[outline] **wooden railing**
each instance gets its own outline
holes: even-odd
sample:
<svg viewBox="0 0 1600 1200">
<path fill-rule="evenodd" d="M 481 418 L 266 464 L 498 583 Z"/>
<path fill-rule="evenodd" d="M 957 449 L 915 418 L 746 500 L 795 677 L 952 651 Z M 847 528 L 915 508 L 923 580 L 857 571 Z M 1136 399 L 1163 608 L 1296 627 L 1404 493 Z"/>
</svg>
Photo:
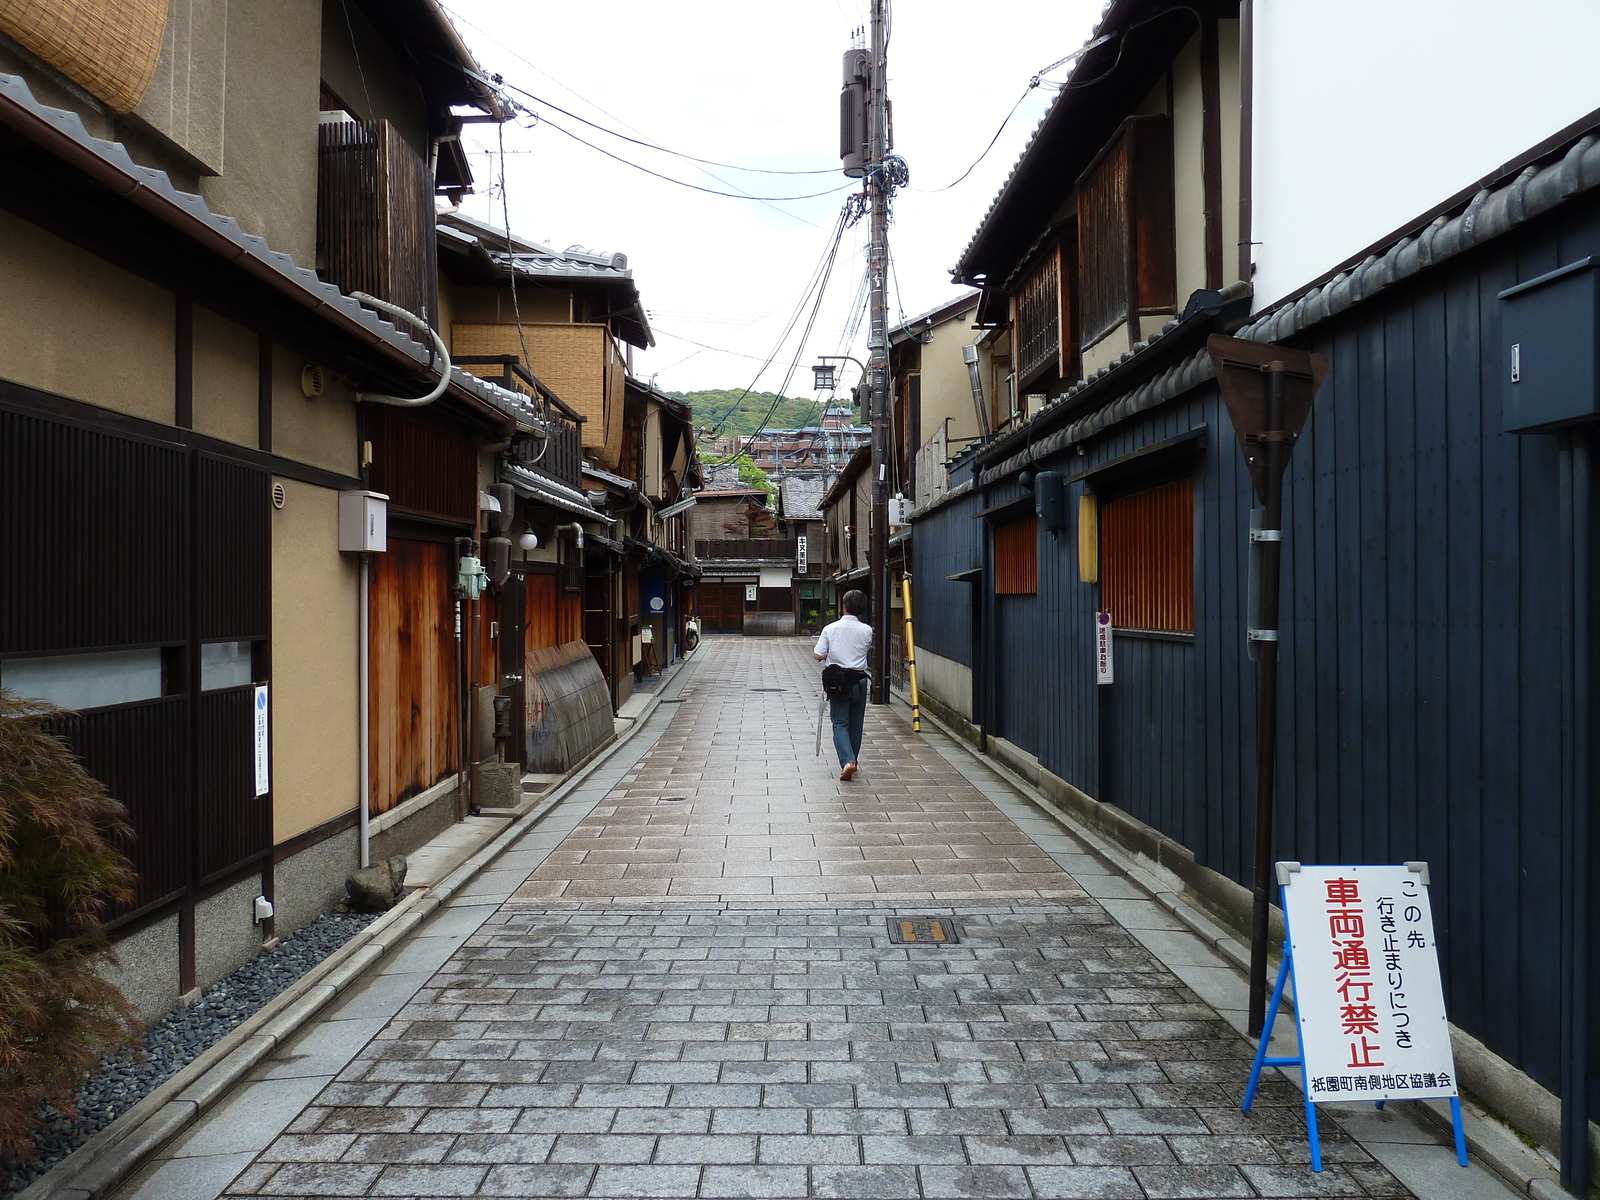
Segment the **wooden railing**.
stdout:
<svg viewBox="0 0 1600 1200">
<path fill-rule="evenodd" d="M 698 559 L 719 559 L 752 560 L 761 559 L 794 561 L 798 552 L 795 540 L 780 538 L 755 538 L 731 539 L 695 539 L 695 554 Z"/>
</svg>

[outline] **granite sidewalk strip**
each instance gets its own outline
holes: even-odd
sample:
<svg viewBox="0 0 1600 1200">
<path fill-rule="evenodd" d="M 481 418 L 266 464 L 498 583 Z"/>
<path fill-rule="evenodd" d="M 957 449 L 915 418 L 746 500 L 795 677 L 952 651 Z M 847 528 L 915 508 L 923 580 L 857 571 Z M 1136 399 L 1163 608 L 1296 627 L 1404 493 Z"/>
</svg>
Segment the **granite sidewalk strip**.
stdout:
<svg viewBox="0 0 1600 1200">
<path fill-rule="evenodd" d="M 1310 1173 L 1298 1092 L 1281 1078 L 1266 1081 L 1254 1115 L 1237 1112 L 1252 1047 L 1140 937 L 1140 894 L 1094 896 L 1056 859 L 1077 845 L 998 787 L 981 787 L 886 710 L 871 710 L 861 775 L 847 785 L 810 753 L 817 682 L 800 641 L 711 638 L 670 724 L 635 766 L 592 781 L 479 894 L 457 897 L 438 933 L 373 981 L 363 1006 L 334 1013 L 336 1029 L 269 1064 L 252 1084 L 317 1092 L 255 1148 L 219 1140 L 192 1147 L 190 1160 L 211 1159 L 205 1185 L 161 1195 L 209 1197 L 229 1171 L 228 1196 L 745 1196 L 1034 1197 L 1411 1196 L 1400 1181 L 1329 1120 L 1322 1176 Z M 887 918 L 954 915 L 962 930 L 959 946 L 890 945 Z"/>
</svg>

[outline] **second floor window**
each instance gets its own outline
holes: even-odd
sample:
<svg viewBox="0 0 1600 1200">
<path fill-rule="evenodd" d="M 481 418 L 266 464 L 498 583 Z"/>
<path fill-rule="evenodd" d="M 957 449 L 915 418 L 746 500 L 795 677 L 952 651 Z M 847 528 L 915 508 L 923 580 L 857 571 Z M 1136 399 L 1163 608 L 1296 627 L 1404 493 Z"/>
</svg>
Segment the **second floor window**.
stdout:
<svg viewBox="0 0 1600 1200">
<path fill-rule="evenodd" d="M 1175 288 L 1174 196 L 1171 126 L 1166 115 L 1129 117 L 1078 182 L 1079 274 L 1079 320 L 1083 346 L 1090 346 L 1123 322 L 1128 322 L 1131 343 L 1140 339 L 1139 314 L 1173 312 Z"/>
<path fill-rule="evenodd" d="M 1061 303 L 1061 258 L 1059 249 L 1052 249 L 1027 278 L 1017 296 L 1018 376 L 1024 383 L 1058 361 L 1062 338 Z"/>
</svg>

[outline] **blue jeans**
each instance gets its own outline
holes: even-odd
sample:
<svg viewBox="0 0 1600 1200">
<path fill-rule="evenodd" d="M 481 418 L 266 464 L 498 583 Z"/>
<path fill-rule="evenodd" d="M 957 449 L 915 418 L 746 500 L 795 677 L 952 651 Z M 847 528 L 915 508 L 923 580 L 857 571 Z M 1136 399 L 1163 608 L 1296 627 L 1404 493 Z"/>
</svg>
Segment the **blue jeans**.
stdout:
<svg viewBox="0 0 1600 1200">
<path fill-rule="evenodd" d="M 864 719 L 870 680 L 862 677 L 844 698 L 829 696 L 834 746 L 838 755 L 841 767 L 858 760 L 863 734 Z"/>
</svg>

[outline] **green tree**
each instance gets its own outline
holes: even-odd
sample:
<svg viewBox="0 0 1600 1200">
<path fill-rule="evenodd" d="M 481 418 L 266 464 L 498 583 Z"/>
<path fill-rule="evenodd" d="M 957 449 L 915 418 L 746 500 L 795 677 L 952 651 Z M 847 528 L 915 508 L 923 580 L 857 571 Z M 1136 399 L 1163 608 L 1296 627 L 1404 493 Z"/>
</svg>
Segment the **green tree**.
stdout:
<svg viewBox="0 0 1600 1200">
<path fill-rule="evenodd" d="M 758 430 L 771 407 L 772 415 L 765 423 L 768 429 L 800 428 L 812 425 L 818 421 L 825 406 L 823 401 L 810 398 L 780 398 L 776 393 L 751 391 L 746 397 L 742 388 L 730 389 L 713 389 L 673 393 L 678 398 L 692 406 L 696 426 L 702 428 L 720 427 L 721 434 L 748 436 Z"/>
<path fill-rule="evenodd" d="M 110 903 L 131 900 L 134 870 L 109 839 L 130 834 L 123 809 L 46 726 L 59 709 L 0 690 L 0 998 L 0 1150 L 28 1160 L 34 1156 L 32 1134 L 42 1105 L 69 1112 L 84 1073 L 109 1052 L 130 1042 L 139 1025 L 132 1006 L 95 968 L 110 957 L 102 917 Z"/>
</svg>

